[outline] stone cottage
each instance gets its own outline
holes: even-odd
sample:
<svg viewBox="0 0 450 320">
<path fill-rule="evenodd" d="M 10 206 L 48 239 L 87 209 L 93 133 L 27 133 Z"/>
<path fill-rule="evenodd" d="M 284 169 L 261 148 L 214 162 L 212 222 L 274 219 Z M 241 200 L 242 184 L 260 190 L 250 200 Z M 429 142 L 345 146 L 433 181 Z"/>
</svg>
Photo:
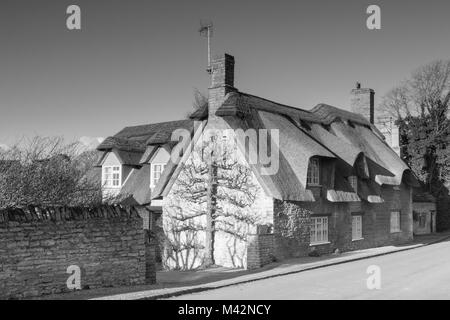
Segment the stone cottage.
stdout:
<svg viewBox="0 0 450 320">
<path fill-rule="evenodd" d="M 128 127 L 103 142 L 97 149 L 104 153 L 98 165 L 102 167 L 102 179 L 105 197 L 112 194 L 121 195 L 126 202 L 146 206 L 153 214 L 153 222 L 159 221 L 167 237 L 162 253 L 166 268 L 196 268 L 202 266 L 206 245 L 211 243 L 210 234 L 203 229 L 208 218 L 201 214 L 194 216 L 193 212 L 207 211 L 212 202 L 208 198 L 204 206 L 195 207 L 177 198 L 180 188 L 187 183 L 183 177 L 186 164 L 195 157 L 195 149 L 210 131 L 221 132 L 220 143 L 233 143 L 235 162 L 248 168 L 248 183 L 257 186 L 248 207 L 239 209 L 240 221 L 232 220 L 226 204 L 222 204 L 222 217 L 217 219 L 224 228 L 216 229 L 212 243 L 215 264 L 234 267 L 258 267 L 273 260 L 308 255 L 313 251 L 318 254 L 359 249 L 404 242 L 413 238 L 412 188 L 418 183 L 410 169 L 386 143 L 382 134 L 374 125 L 374 91 L 357 85 L 351 92 L 350 111 L 320 103 L 310 110 L 285 105 L 239 91 L 234 84 L 234 57 L 224 54 L 212 60 L 211 83 L 208 94 L 208 104 L 198 109 L 186 120 Z M 172 135 L 177 128 L 189 132 L 188 147 L 180 153 L 179 162 L 170 157 L 180 144 Z M 225 185 L 214 199 L 225 203 L 232 193 Z M 270 150 L 271 164 L 260 157 L 263 140 Z M 174 214 L 177 218 L 177 235 L 171 234 Z M 193 218 L 189 229 L 184 223 L 186 215 Z M 252 149 L 258 155 L 252 160 Z M 244 133 L 236 139 L 236 132 Z M 277 170 L 267 170 L 271 166 Z"/>
</svg>

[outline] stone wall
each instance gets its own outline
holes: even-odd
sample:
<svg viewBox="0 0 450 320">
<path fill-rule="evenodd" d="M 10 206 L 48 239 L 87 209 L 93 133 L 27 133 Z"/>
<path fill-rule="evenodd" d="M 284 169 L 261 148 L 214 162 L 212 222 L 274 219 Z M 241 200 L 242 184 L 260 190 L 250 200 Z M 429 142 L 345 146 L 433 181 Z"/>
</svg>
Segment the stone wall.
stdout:
<svg viewBox="0 0 450 320">
<path fill-rule="evenodd" d="M 287 258 L 303 256 L 307 255 L 309 250 L 310 230 L 310 217 L 312 212 L 302 207 L 299 202 L 274 200 L 274 219 L 273 223 L 274 241 L 274 254 L 277 260 L 282 260 Z"/>
<path fill-rule="evenodd" d="M 247 250 L 246 269 L 255 269 L 260 268 L 272 262 L 274 262 L 275 258 L 274 251 L 274 234 L 265 226 L 260 226 L 255 234 L 251 234 L 247 235 Z"/>
<path fill-rule="evenodd" d="M 131 207 L 110 206 L 94 209 L 66 208 L 10 210 L 0 212 L 0 298 L 5 299 L 38 296 L 69 291 L 67 281 L 70 275 L 66 272 L 69 266 L 78 266 L 81 271 L 81 285 L 82 289 L 151 283 L 155 282 L 154 255 L 154 242 L 149 235 L 149 231 L 143 229 L 143 222 L 137 210 Z"/>
<path fill-rule="evenodd" d="M 333 203 L 319 197 L 316 202 L 303 202 L 274 200 L 274 255 L 280 260 L 293 257 L 306 256 L 315 250 L 320 254 L 332 253 L 337 249 L 342 252 L 387 245 L 393 245 L 405 243 L 413 238 L 412 197 L 411 188 L 402 185 L 398 187 L 386 186 L 381 187 L 383 203 L 369 203 L 365 201 L 357 202 L 340 202 Z M 328 242 L 314 245 L 310 245 L 310 226 L 312 217 L 328 217 Z M 362 215 L 362 239 L 352 239 L 352 215 Z M 390 212 L 395 210 L 400 211 L 401 232 L 390 232 Z"/>
</svg>

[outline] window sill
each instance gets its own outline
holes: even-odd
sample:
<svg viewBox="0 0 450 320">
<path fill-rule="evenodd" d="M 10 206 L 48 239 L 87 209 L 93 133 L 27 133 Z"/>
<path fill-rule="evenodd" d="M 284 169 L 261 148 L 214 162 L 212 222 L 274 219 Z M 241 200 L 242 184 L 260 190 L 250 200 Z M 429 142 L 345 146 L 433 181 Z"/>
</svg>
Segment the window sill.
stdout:
<svg viewBox="0 0 450 320">
<path fill-rule="evenodd" d="M 323 241 L 325 242 L 320 242 L 310 243 L 309 247 L 310 245 L 310 247 L 312 246 L 323 245 L 332 243 L 329 241 Z"/>
<path fill-rule="evenodd" d="M 360 238 L 352 239 L 352 242 L 357 241 L 364 240 L 364 238 L 362 237 Z"/>
<path fill-rule="evenodd" d="M 403 232 L 401 230 L 399 231 L 391 231 L 390 234 L 395 234 Z"/>
</svg>

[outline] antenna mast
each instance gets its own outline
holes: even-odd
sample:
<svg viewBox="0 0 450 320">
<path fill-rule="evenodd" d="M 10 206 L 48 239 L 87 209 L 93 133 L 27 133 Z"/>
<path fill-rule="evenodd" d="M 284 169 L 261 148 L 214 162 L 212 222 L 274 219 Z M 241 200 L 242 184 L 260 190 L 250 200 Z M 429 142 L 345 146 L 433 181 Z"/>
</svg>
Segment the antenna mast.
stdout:
<svg viewBox="0 0 450 320">
<path fill-rule="evenodd" d="M 200 27 L 199 31 L 200 35 L 205 36 L 207 39 L 208 59 L 208 65 L 206 70 L 208 74 L 211 74 L 212 70 L 211 65 L 211 39 L 212 35 L 213 27 L 212 21 L 201 21 L 200 23 Z"/>
</svg>

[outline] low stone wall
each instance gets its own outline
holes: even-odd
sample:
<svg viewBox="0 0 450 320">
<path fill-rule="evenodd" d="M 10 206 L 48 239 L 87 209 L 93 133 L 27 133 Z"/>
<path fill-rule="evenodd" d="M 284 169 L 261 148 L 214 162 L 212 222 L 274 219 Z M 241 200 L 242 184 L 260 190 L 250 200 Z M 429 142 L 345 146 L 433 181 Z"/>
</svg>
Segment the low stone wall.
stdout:
<svg viewBox="0 0 450 320">
<path fill-rule="evenodd" d="M 0 299 L 23 298 L 70 291 L 67 286 L 67 282 L 72 273 L 68 273 L 68 266 L 76 266 L 80 268 L 80 283 L 82 289 L 151 283 L 155 282 L 154 241 L 147 230 L 143 230 L 143 222 L 137 210 L 132 207 L 109 206 L 93 209 L 69 208 L 56 208 L 46 209 L 32 208 L 21 210 L 0 211 Z"/>
<path fill-rule="evenodd" d="M 270 230 L 264 226 L 257 227 L 257 233 L 247 235 L 247 250 L 246 269 L 256 269 L 268 264 L 274 261 L 274 234 L 270 232 Z"/>
</svg>

